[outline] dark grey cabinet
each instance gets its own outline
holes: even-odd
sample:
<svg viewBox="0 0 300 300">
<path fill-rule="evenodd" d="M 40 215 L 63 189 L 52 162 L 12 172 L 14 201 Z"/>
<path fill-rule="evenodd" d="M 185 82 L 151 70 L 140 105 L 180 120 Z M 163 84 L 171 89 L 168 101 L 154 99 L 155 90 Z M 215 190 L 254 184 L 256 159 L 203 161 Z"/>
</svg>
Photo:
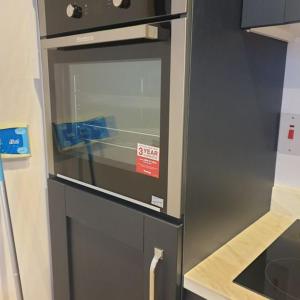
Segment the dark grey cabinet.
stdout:
<svg viewBox="0 0 300 300">
<path fill-rule="evenodd" d="M 243 10 L 242 27 L 247 28 L 282 23 L 284 22 L 285 10 L 285 4 L 286 0 L 244 0 L 243 5 Z"/>
<path fill-rule="evenodd" d="M 277 25 L 284 24 L 292 22 L 300 22 L 300 0 L 244 0 L 243 4 L 243 8 L 242 27 L 245 28 L 257 27 L 273 25 Z"/>
<path fill-rule="evenodd" d="M 164 221 L 114 202 L 101 196 L 75 188 L 54 180 L 49 180 L 49 204 L 52 256 L 54 300 L 108 300 L 149 300 L 149 272 L 155 248 L 162 249 L 164 253 L 163 260 L 158 264 L 155 276 L 155 300 L 172 300 L 181 299 L 182 226 Z"/>
<path fill-rule="evenodd" d="M 300 0 L 286 0 L 286 9 L 285 18 L 286 22 L 299 22 L 300 20 Z"/>
</svg>

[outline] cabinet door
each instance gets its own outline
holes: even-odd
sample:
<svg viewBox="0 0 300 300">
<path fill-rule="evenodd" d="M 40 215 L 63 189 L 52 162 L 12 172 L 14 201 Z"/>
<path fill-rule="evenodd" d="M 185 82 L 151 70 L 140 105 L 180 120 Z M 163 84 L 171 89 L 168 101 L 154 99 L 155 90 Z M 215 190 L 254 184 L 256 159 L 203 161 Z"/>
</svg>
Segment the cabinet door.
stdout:
<svg viewBox="0 0 300 300">
<path fill-rule="evenodd" d="M 126 299 L 139 300 L 143 298 L 144 269 L 143 240 L 143 215 L 137 212 L 95 195 L 81 191 L 77 189 L 66 187 L 66 206 L 69 264 L 70 262 L 70 287 L 72 299 L 77 300 L 88 300 L 109 299 L 113 300 Z"/>
<path fill-rule="evenodd" d="M 69 272 L 68 257 L 67 230 L 66 209 L 65 194 L 65 186 L 62 184 L 55 181 L 49 180 L 48 183 L 48 191 L 49 213 L 50 231 L 51 245 L 52 263 L 53 285 L 53 296 L 54 300 L 70 300 Z"/>
<path fill-rule="evenodd" d="M 286 22 L 296 22 L 300 21 L 300 0 L 286 0 L 286 12 L 285 16 Z"/>
<path fill-rule="evenodd" d="M 285 7 L 285 0 L 244 0 L 243 9 L 243 14 L 242 27 L 245 28 L 258 27 L 268 25 L 280 24 L 284 23 Z M 294 0 L 297 1 L 299 0 Z"/>
<path fill-rule="evenodd" d="M 149 216 L 131 208 L 126 207 L 97 195 L 50 180 L 49 185 L 49 195 L 50 219 L 53 272 L 53 281 L 55 300 L 120 300 L 149 300 L 149 282 L 150 266 L 154 253 L 154 248 L 164 249 L 164 258 L 157 266 L 155 284 L 155 300 L 173 300 L 180 299 L 181 279 L 181 240 L 182 230 L 181 226 L 174 225 Z"/>
</svg>

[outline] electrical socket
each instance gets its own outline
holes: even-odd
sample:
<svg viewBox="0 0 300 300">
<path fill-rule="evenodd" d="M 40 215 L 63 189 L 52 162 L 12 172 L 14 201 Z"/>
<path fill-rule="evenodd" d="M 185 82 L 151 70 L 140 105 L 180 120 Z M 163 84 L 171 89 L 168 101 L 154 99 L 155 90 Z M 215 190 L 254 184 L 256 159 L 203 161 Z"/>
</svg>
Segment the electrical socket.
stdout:
<svg viewBox="0 0 300 300">
<path fill-rule="evenodd" d="M 278 152 L 284 154 L 291 155 L 300 156 L 300 115 L 296 114 L 289 114 L 285 113 L 281 115 L 280 130 L 279 135 Z"/>
</svg>

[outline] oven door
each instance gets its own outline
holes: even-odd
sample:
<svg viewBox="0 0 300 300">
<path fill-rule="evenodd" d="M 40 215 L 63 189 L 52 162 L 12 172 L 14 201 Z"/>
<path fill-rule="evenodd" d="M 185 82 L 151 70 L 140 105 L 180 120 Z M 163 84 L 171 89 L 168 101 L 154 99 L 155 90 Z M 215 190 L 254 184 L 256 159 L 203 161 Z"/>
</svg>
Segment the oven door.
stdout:
<svg viewBox="0 0 300 300">
<path fill-rule="evenodd" d="M 185 18 L 159 24 L 141 25 L 53 39 L 43 40 L 45 74 L 49 75 L 46 97 L 49 172 L 54 175 L 101 191 L 179 218 L 181 214 L 181 191 L 171 200 L 170 196 L 181 184 L 182 146 L 183 133 L 185 60 Z"/>
</svg>

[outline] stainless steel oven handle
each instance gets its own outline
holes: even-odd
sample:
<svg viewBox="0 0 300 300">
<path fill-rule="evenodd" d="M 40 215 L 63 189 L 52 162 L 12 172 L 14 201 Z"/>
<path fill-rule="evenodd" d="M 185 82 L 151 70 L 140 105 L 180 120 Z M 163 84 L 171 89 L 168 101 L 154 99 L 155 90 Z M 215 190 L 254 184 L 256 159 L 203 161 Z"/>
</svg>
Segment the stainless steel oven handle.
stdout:
<svg viewBox="0 0 300 300">
<path fill-rule="evenodd" d="M 60 38 L 43 39 L 41 42 L 42 48 L 47 49 L 51 49 L 69 47 L 75 46 L 95 44 L 112 42 L 116 42 L 130 40 L 140 39 L 157 40 L 158 38 L 158 27 L 150 25 L 138 25 L 134 26 L 107 30 L 84 34 L 79 34 L 74 36 L 58 37 Z"/>
<path fill-rule="evenodd" d="M 151 263 L 150 267 L 149 276 L 149 300 L 155 300 L 155 275 L 157 267 L 160 261 L 163 260 L 163 255 L 164 251 L 160 249 L 156 248 L 154 250 L 154 256 Z"/>
</svg>

